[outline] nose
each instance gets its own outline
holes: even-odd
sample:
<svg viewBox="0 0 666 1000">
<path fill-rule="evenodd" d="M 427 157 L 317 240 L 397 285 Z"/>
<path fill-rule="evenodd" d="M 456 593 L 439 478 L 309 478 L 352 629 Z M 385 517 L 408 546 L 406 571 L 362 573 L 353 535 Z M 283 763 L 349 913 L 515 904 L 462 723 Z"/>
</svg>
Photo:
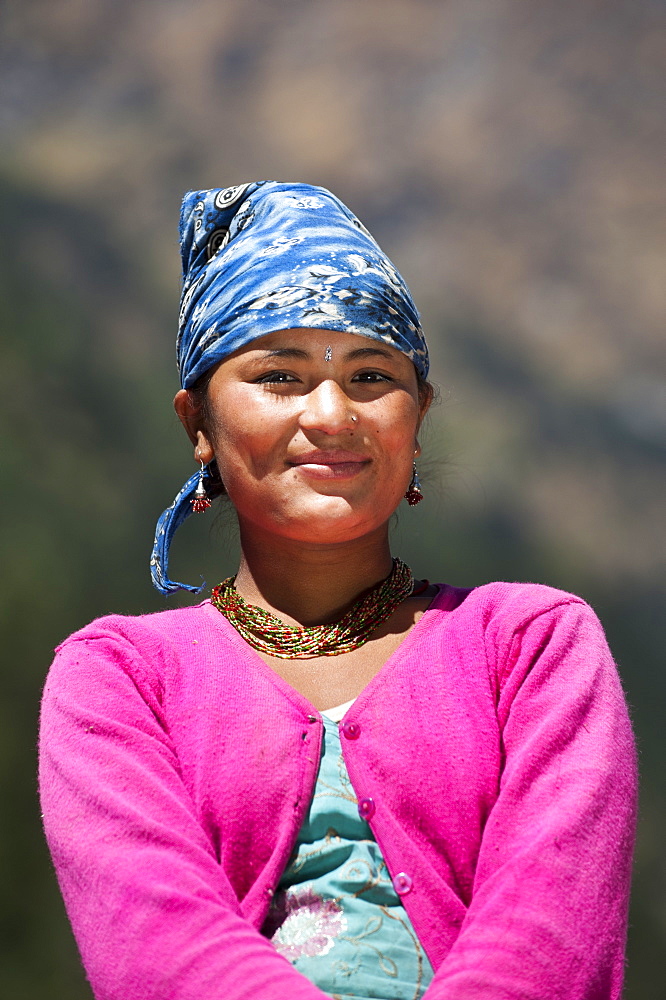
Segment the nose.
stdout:
<svg viewBox="0 0 666 1000">
<path fill-rule="evenodd" d="M 335 435 L 355 429 L 356 419 L 351 401 L 342 387 L 334 379 L 327 379 L 322 381 L 304 397 L 305 404 L 300 417 L 300 423 L 303 430 L 318 431 L 331 435 Z"/>
</svg>

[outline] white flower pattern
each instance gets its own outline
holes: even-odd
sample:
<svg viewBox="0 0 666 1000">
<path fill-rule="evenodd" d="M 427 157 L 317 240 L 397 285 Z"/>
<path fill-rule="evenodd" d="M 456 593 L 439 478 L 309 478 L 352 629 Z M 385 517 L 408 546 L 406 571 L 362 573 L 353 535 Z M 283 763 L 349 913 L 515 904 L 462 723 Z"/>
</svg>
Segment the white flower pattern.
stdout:
<svg viewBox="0 0 666 1000">
<path fill-rule="evenodd" d="M 271 939 L 277 951 L 292 961 L 302 956 L 314 957 L 326 955 L 333 947 L 335 938 L 347 929 L 347 921 L 339 904 L 334 900 L 317 895 L 309 885 L 286 891 L 283 897 L 283 920 Z"/>
<path fill-rule="evenodd" d="M 260 256 L 268 256 L 286 252 L 290 248 L 299 244 L 301 241 L 301 237 L 293 237 L 291 238 L 280 238 L 271 244 L 258 251 Z"/>
</svg>

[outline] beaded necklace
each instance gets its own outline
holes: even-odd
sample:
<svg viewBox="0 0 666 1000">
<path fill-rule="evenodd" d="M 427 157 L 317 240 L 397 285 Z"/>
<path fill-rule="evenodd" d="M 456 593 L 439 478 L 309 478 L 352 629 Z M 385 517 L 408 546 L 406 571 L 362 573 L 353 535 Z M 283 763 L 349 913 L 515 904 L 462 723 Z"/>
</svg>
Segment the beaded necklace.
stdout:
<svg viewBox="0 0 666 1000">
<path fill-rule="evenodd" d="M 212 603 L 229 621 L 246 641 L 256 650 L 278 658 L 296 659 L 338 655 L 355 649 L 367 642 L 372 632 L 389 617 L 404 599 L 412 593 L 413 579 L 410 568 L 398 558 L 394 558 L 392 573 L 356 602 L 338 622 L 302 628 L 287 625 L 276 616 L 256 606 L 247 604 L 235 589 L 235 577 L 227 578 L 212 590 Z"/>
</svg>

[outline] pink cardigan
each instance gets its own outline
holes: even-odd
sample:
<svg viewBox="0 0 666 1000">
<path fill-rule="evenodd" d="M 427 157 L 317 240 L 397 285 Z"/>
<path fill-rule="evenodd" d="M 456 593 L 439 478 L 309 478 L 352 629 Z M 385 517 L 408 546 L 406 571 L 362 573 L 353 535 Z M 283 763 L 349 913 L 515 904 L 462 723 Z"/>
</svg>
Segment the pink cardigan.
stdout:
<svg viewBox="0 0 666 1000">
<path fill-rule="evenodd" d="M 375 800 L 371 825 L 392 876 L 402 875 L 403 902 L 437 974 L 425 994 L 428 1000 L 606 1000 L 620 996 L 634 827 L 636 778 L 633 741 L 620 683 L 597 618 L 581 599 L 538 585 L 494 583 L 468 592 L 447 587 L 347 712 L 341 725 L 344 755 L 357 796 Z M 325 996 L 286 961 L 258 931 L 310 801 L 318 764 L 323 720 L 314 707 L 266 666 L 208 601 L 198 606 L 135 618 L 112 616 L 95 621 L 60 645 L 45 688 L 41 738 L 41 791 L 47 837 L 82 958 L 98 1000 L 314 1000 Z"/>
</svg>

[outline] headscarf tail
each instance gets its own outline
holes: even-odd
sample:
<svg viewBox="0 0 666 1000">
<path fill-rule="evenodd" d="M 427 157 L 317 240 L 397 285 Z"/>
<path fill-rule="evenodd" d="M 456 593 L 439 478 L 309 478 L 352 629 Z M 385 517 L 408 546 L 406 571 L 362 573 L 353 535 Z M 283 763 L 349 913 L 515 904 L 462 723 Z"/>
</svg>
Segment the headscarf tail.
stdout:
<svg viewBox="0 0 666 1000">
<path fill-rule="evenodd" d="M 204 580 L 199 587 L 184 583 L 170 580 L 168 576 L 168 559 L 171 542 L 176 531 L 192 512 L 192 501 L 201 474 L 197 471 L 185 483 L 170 506 L 162 513 L 157 523 L 153 549 L 150 562 L 152 584 L 165 596 L 183 589 L 194 594 L 202 593 L 206 585 Z M 204 471 L 204 485 L 207 477 L 207 467 Z"/>
</svg>

